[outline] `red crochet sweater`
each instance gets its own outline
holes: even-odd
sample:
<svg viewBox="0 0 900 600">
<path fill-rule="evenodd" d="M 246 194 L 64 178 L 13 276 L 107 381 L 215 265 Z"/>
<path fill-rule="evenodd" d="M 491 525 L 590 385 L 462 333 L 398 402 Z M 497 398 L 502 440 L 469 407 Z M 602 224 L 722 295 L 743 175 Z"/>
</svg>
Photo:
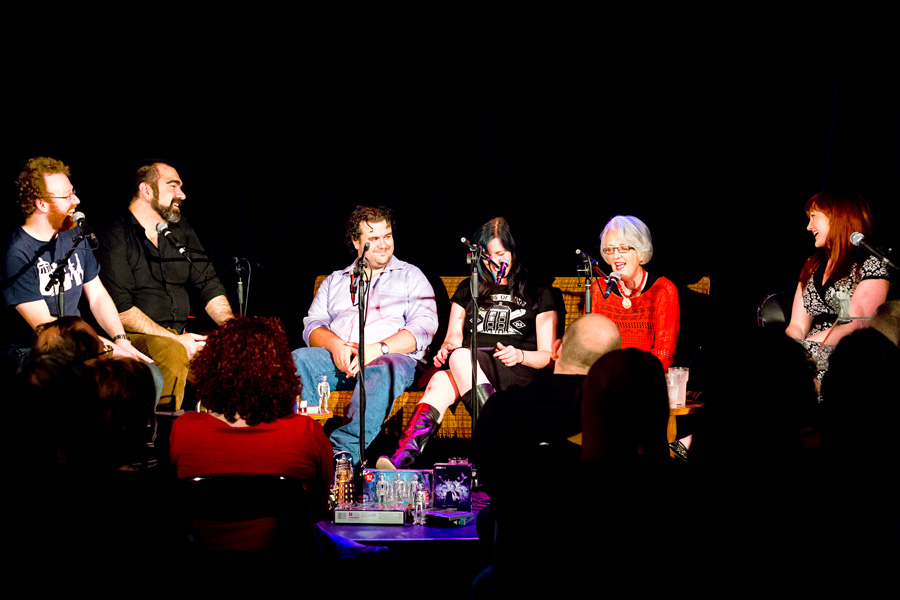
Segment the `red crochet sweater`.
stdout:
<svg viewBox="0 0 900 600">
<path fill-rule="evenodd" d="M 627 309 L 622 306 L 622 297 L 615 286 L 606 301 L 601 296 L 606 287 L 604 280 L 594 281 L 592 288 L 592 312 L 605 315 L 617 325 L 622 339 L 622 348 L 635 348 L 650 352 L 661 361 L 664 369 L 668 369 L 672 364 L 675 352 L 680 322 L 680 313 L 677 290 L 674 284 L 663 276 L 649 282 L 643 293 L 636 297 L 631 296 L 632 306 Z"/>
</svg>

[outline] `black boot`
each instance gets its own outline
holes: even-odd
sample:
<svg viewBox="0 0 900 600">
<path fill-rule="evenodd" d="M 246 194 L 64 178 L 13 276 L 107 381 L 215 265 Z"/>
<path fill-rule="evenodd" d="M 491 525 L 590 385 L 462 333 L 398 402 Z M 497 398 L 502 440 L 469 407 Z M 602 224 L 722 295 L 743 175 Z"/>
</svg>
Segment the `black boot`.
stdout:
<svg viewBox="0 0 900 600">
<path fill-rule="evenodd" d="M 381 456 L 376 463 L 376 468 L 390 470 L 407 468 L 419 457 L 429 439 L 439 430 L 441 414 L 438 409 L 426 403 L 419 403 L 412 418 L 399 442 L 398 450 L 391 457 Z"/>
<path fill-rule="evenodd" d="M 490 383 L 485 384 L 480 384 L 475 387 L 475 399 L 477 404 L 479 416 L 487 399 L 496 392 Z M 465 405 L 469 411 L 470 415 L 473 413 L 472 400 L 472 395 L 471 390 L 461 396 L 461 400 Z"/>
</svg>

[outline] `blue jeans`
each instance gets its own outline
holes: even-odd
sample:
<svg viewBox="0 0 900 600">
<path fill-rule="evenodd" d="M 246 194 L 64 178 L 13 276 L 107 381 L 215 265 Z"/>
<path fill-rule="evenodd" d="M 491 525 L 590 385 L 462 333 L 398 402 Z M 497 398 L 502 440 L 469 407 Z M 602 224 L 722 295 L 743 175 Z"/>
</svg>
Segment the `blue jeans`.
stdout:
<svg viewBox="0 0 900 600">
<path fill-rule="evenodd" d="M 293 358 L 303 385 L 301 398 L 310 406 L 318 406 L 317 386 L 321 376 L 325 375 L 332 390 L 354 390 L 347 411 L 348 423 L 334 430 L 330 438 L 334 451 L 346 451 L 351 454 L 354 466 L 359 463 L 359 389 L 356 377 L 348 377 L 334 365 L 330 352 L 323 348 L 301 348 L 293 351 Z M 415 381 L 416 361 L 407 355 L 392 353 L 377 358 L 365 367 L 366 381 L 366 420 L 365 431 L 367 448 L 380 431 L 385 420 L 391 412 L 394 401 Z"/>
</svg>

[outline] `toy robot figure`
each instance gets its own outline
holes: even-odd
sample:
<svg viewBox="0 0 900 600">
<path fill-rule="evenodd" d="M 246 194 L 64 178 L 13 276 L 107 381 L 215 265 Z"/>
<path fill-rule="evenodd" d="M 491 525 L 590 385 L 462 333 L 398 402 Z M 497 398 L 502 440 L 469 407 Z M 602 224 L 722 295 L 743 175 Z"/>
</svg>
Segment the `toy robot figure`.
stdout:
<svg viewBox="0 0 900 600">
<path fill-rule="evenodd" d="M 388 502 L 390 498 L 390 484 L 386 479 L 386 474 L 382 472 L 379 475 L 379 479 L 376 485 L 376 502 L 383 504 Z"/>
<path fill-rule="evenodd" d="M 425 510 L 427 503 L 427 493 L 424 489 L 423 485 L 419 483 L 418 488 L 415 494 L 414 523 L 421 525 L 424 525 L 425 517 Z"/>
<path fill-rule="evenodd" d="M 397 477 L 393 484 L 394 499 L 400 502 L 410 502 L 408 487 L 408 485 L 400 473 L 397 473 Z"/>
</svg>

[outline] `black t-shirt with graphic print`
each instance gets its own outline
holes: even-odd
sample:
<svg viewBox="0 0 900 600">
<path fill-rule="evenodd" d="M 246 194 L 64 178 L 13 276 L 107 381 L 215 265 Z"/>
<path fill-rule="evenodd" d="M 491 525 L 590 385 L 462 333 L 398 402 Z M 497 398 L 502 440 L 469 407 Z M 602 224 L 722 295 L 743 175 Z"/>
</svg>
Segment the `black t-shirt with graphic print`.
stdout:
<svg viewBox="0 0 900 600">
<path fill-rule="evenodd" d="M 540 284 L 535 286 L 534 298 L 531 303 L 512 294 L 508 285 L 495 285 L 488 287 L 480 287 L 477 333 L 477 343 L 480 348 L 495 347 L 498 342 L 527 351 L 537 350 L 536 329 L 536 315 L 556 309 L 550 288 Z M 469 345 L 471 325 L 471 299 L 470 282 L 467 277 L 457 288 L 451 300 L 466 309 L 464 331 L 463 348 Z"/>
</svg>

